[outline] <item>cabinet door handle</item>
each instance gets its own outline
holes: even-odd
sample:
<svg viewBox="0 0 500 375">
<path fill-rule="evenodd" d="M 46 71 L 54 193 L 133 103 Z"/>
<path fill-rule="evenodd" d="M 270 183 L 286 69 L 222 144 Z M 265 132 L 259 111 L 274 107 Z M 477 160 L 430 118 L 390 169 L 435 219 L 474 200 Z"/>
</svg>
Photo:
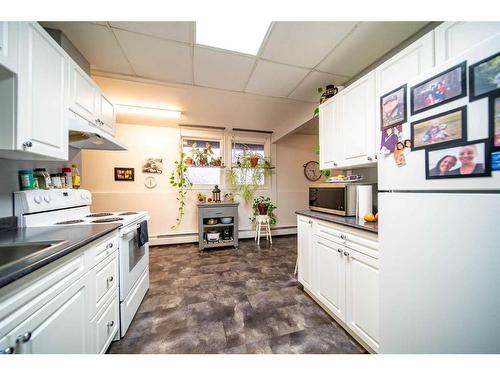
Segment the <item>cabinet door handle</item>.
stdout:
<svg viewBox="0 0 500 375">
<path fill-rule="evenodd" d="M 340 238 L 345 240 L 346 238 L 346 237 L 343 233 L 342 235 L 341 233 Z"/>
<path fill-rule="evenodd" d="M 374 157 L 376 161 L 378 158 L 378 156 L 376 155 Z"/>
<path fill-rule="evenodd" d="M 114 278 L 115 277 L 111 276 L 107 278 L 108 283 L 109 283 L 113 282 Z"/>
<path fill-rule="evenodd" d="M 22 147 L 29 148 L 33 146 L 31 145 L 33 145 L 31 141 L 27 141 L 22 144 L 24 146 Z"/>
<path fill-rule="evenodd" d="M 32 333 L 28 331 L 29 332 L 27 332 L 23 334 L 18 336 L 16 340 L 16 342 L 26 343 L 27 342 L 31 339 Z"/>
<path fill-rule="evenodd" d="M 113 247 L 113 243 L 108 243 L 106 246 L 107 250 L 108 249 Z"/>
<path fill-rule="evenodd" d="M 337 249 L 338 253 L 342 255 L 342 249 L 338 248 L 340 249 Z"/>
<path fill-rule="evenodd" d="M 107 326 L 110 328 L 114 326 L 114 321 L 111 321 L 107 323 Z"/>
<path fill-rule="evenodd" d="M 349 257 L 349 253 L 345 251 L 344 250 L 344 255 L 347 257 Z"/>
<path fill-rule="evenodd" d="M 368 161 L 372 161 L 374 159 L 372 157 L 368 156 L 367 159 Z"/>
<path fill-rule="evenodd" d="M 335 166 L 339 165 L 335 162 L 332 164 Z"/>
<path fill-rule="evenodd" d="M 15 348 L 13 347 L 7 347 L 4 349 L 0 349 L 0 354 L 14 354 L 15 350 Z"/>
<path fill-rule="evenodd" d="M 308 224 L 312 225 L 312 221 L 310 220 L 309 219 Z"/>
</svg>

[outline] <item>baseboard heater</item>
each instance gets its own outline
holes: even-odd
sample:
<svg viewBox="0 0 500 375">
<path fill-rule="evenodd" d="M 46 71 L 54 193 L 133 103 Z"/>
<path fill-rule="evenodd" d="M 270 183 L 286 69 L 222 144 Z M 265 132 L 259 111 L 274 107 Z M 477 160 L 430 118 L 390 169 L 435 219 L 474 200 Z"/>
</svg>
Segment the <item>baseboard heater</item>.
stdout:
<svg viewBox="0 0 500 375">
<path fill-rule="evenodd" d="M 187 243 L 198 243 L 198 232 L 185 232 L 183 233 L 167 234 L 153 235 L 149 237 L 149 242 L 151 246 L 158 245 L 169 245 Z M 297 227 L 293 225 L 288 226 L 283 226 L 272 228 L 271 232 L 273 236 L 279 236 L 297 234 Z M 255 234 L 254 229 L 249 229 L 245 230 L 239 230 L 239 238 L 242 239 L 249 238 L 253 238 Z"/>
</svg>

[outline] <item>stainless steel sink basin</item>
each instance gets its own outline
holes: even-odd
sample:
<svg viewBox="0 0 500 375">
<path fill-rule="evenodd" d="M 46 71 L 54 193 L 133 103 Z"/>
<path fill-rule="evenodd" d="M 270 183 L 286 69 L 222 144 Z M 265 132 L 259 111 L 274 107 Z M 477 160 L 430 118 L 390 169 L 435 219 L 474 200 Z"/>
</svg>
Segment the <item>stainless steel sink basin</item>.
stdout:
<svg viewBox="0 0 500 375">
<path fill-rule="evenodd" d="M 6 245 L 0 245 L 0 267 L 4 266 L 10 263 L 21 260 L 41 251 L 49 249 L 59 245 L 67 241 L 37 241 L 39 242 L 34 242 L 14 243 Z"/>
</svg>

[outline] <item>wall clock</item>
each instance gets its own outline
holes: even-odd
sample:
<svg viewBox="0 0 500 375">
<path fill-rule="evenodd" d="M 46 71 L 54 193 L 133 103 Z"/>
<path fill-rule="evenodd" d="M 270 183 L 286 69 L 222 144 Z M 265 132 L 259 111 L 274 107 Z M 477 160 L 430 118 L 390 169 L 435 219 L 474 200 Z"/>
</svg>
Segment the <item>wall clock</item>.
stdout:
<svg viewBox="0 0 500 375">
<path fill-rule="evenodd" d="M 144 183 L 148 189 L 152 189 L 156 187 L 157 186 L 157 182 L 155 178 L 156 177 L 151 176 L 147 176 Z"/>
<path fill-rule="evenodd" d="M 316 161 L 310 161 L 303 165 L 304 169 L 304 174 L 307 179 L 311 181 L 316 181 L 320 179 L 321 177 L 321 172 L 319 168 L 319 163 Z"/>
</svg>

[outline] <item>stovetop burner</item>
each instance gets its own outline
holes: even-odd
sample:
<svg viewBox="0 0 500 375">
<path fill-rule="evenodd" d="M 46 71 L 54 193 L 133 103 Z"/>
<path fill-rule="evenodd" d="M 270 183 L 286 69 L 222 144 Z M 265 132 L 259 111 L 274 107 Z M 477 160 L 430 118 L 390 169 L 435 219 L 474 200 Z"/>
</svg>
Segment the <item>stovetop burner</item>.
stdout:
<svg viewBox="0 0 500 375">
<path fill-rule="evenodd" d="M 85 216 L 88 217 L 99 217 L 110 216 L 114 214 L 107 212 L 103 212 L 101 213 L 95 213 L 87 215 Z"/>
<path fill-rule="evenodd" d="M 71 220 L 63 221 L 55 223 L 57 225 L 74 224 L 78 223 L 82 223 L 85 221 L 81 219 L 76 219 L 78 220 Z"/>
<path fill-rule="evenodd" d="M 131 212 L 124 212 L 119 214 L 119 216 L 132 215 L 138 214 L 138 212 L 134 212 L 130 211 Z"/>
<path fill-rule="evenodd" d="M 103 223 L 119 221 L 124 220 L 123 218 L 115 217 L 110 217 L 112 218 L 108 218 L 93 220 L 92 223 Z"/>
</svg>

